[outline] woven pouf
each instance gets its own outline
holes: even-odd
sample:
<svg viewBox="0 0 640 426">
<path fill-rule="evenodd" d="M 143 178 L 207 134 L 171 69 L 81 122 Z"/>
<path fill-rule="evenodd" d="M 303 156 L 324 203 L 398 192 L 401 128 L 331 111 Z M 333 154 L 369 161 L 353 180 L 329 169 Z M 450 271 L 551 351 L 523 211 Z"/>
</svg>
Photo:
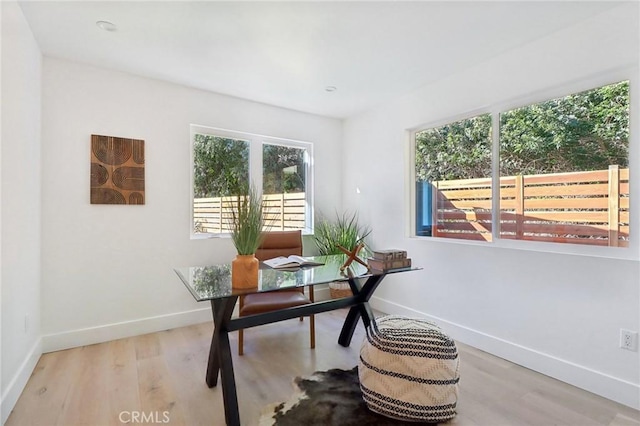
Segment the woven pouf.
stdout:
<svg viewBox="0 0 640 426">
<path fill-rule="evenodd" d="M 375 320 L 367 331 L 367 337 L 361 346 L 358 370 L 360 385 L 364 399 L 369 409 L 382 415 L 396 419 L 437 423 L 448 420 L 455 416 L 458 393 L 459 371 L 459 357 L 454 341 L 436 325 L 428 321 L 397 316 L 386 316 Z"/>
</svg>

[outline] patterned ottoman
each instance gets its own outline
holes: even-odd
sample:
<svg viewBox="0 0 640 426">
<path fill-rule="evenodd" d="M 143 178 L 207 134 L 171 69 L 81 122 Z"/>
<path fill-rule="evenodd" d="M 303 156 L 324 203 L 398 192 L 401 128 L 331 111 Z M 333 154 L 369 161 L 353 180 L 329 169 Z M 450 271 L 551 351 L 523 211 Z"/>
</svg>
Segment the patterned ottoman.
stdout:
<svg viewBox="0 0 640 426">
<path fill-rule="evenodd" d="M 455 416 L 458 392 L 459 370 L 459 361 L 457 349 L 453 340 L 449 337 L 436 325 L 425 320 L 407 318 L 400 316 L 387 316 L 374 320 L 361 347 L 358 369 L 360 385 L 365 402 L 370 410 L 389 417 L 404 420 L 436 423 L 448 420 Z"/>
</svg>

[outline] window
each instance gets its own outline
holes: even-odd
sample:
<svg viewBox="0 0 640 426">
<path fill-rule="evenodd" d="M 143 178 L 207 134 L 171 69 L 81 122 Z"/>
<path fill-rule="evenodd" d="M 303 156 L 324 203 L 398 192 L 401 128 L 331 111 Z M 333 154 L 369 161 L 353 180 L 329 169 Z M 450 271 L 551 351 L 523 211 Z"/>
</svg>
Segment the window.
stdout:
<svg viewBox="0 0 640 426">
<path fill-rule="evenodd" d="M 312 232 L 313 216 L 312 194 L 310 190 L 312 181 L 311 164 L 312 145 L 308 143 L 196 126 L 192 126 L 193 184 L 192 225 L 193 235 L 222 234 L 228 233 L 232 205 L 237 196 L 245 192 L 250 184 L 262 191 L 263 209 L 268 230 L 290 230 L 301 229 L 305 232 Z"/>
<path fill-rule="evenodd" d="M 499 158 L 492 160 L 491 114 L 486 114 L 414 133 L 415 165 L 415 235 L 490 241 L 494 238 L 607 246 L 628 246 L 629 238 L 629 81 L 625 81 L 570 95 L 505 111 L 499 114 L 499 134 L 493 139 L 498 141 Z M 498 186 L 499 200 L 493 200 L 492 183 Z M 496 175 L 492 174 L 493 165 L 500 172 Z M 492 216 L 492 205 L 499 212 Z"/>
<path fill-rule="evenodd" d="M 305 229 L 306 225 L 306 178 L 307 150 L 303 148 L 264 143 L 263 148 L 263 191 L 264 207 L 268 222 L 273 228 L 284 230 Z"/>
<path fill-rule="evenodd" d="M 484 114 L 415 133 L 416 207 L 416 235 L 487 241 L 491 240 L 492 185 L 491 178 L 491 115 Z"/>
<path fill-rule="evenodd" d="M 626 81 L 500 113 L 500 238 L 595 245 L 628 246 L 629 220 L 628 148 L 629 144 L 629 84 Z"/>
<path fill-rule="evenodd" d="M 205 134 L 196 133 L 193 138 L 193 197 L 193 215 L 194 233 L 221 233 L 229 231 L 229 218 L 226 213 L 233 203 L 234 196 L 245 192 L 249 185 L 249 163 L 250 147 L 248 141 Z"/>
</svg>

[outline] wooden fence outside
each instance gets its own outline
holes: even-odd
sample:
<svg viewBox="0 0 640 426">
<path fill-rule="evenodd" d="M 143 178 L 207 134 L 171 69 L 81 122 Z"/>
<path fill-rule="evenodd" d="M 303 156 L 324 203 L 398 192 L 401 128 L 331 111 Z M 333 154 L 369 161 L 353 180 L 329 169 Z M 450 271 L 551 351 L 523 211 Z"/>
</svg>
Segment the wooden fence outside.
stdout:
<svg viewBox="0 0 640 426">
<path fill-rule="evenodd" d="M 267 224 L 266 230 L 289 230 L 304 229 L 306 224 L 306 193 L 273 194 L 263 195 L 263 211 Z M 236 199 L 235 195 L 228 197 L 198 198 L 194 199 L 194 230 L 198 233 L 221 233 L 230 231 L 230 224 L 232 217 L 232 212 Z"/>
<path fill-rule="evenodd" d="M 620 169 L 614 165 L 607 170 L 567 173 L 500 177 L 500 238 L 610 246 L 628 246 L 629 228 L 629 169 Z M 492 183 L 490 178 L 433 182 L 433 212 L 432 235 L 440 237 L 488 241 L 492 240 Z"/>
</svg>

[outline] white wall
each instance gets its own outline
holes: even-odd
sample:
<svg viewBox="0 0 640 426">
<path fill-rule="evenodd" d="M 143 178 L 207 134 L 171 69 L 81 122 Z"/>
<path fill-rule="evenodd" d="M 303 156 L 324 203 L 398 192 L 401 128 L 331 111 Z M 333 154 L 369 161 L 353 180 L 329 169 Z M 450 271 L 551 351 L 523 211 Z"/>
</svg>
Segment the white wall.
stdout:
<svg viewBox="0 0 640 426">
<path fill-rule="evenodd" d="M 229 239 L 189 240 L 190 123 L 298 140 L 313 142 L 315 158 L 315 200 L 317 208 L 330 211 L 341 202 L 339 191 L 341 179 L 339 171 L 342 125 L 340 121 L 301 113 L 57 59 L 45 58 L 43 69 L 42 129 L 43 135 L 43 268 L 43 343 L 45 351 L 112 339 L 211 319 L 210 305 L 196 303 L 171 269 L 176 266 L 228 262 L 236 253 Z M 89 205 L 89 166 L 91 133 L 145 139 L 146 205 L 140 206 Z"/>
<path fill-rule="evenodd" d="M 41 180 L 40 167 L 41 75 L 41 54 L 19 7 L 15 2 L 2 2 L 2 60 L 1 197 L 2 206 L 1 227 L 2 231 L 0 259 L 2 292 L 1 309 L 1 362 L 2 422 L 5 421 L 22 390 L 41 353 L 40 334 L 40 296 Z"/>
<path fill-rule="evenodd" d="M 4 387 L 3 383 L 2 374 L 2 316 L 0 312 L 0 424 L 4 424 L 4 417 L 2 413 L 4 412 L 4 407 L 2 395 Z M 2 189 L 1 166 L 0 167 L 0 241 L 2 241 Z M 1 165 L 2 153 L 2 117 L 3 105 L 0 101 L 0 165 Z M 2 42 L 1 44 L 2 37 L 0 37 L 0 99 L 2 92 L 2 63 L 1 59 L 2 55 Z M 3 18 L 2 7 L 0 7 L 0 35 L 3 35 Z M 2 274 L 0 273 L 0 309 L 2 306 Z M 0 270 L 2 270 L 2 244 L 0 242 Z"/>
<path fill-rule="evenodd" d="M 374 229 L 373 244 L 379 248 L 403 247 L 423 270 L 389 277 L 377 292 L 374 306 L 386 312 L 425 316 L 435 319 L 457 339 L 607 397 L 638 408 L 639 404 L 640 359 L 637 353 L 618 348 L 620 328 L 640 330 L 640 303 L 638 247 L 640 224 L 637 211 L 640 197 L 638 173 L 632 173 L 632 231 L 633 247 L 626 252 L 627 260 L 529 250 L 527 244 L 468 244 L 450 241 L 409 238 L 407 230 L 409 203 L 407 170 L 410 166 L 406 153 L 409 143 L 408 130 L 430 123 L 443 123 L 460 115 L 517 99 L 534 98 L 544 92 L 562 95 L 566 89 L 598 82 L 607 83 L 610 76 L 632 75 L 632 137 L 631 168 L 640 168 L 638 83 L 638 3 L 629 3 L 614 10 L 493 59 L 344 122 L 344 139 L 347 150 L 344 164 L 360 164 L 360 169 L 345 168 L 343 202 L 346 207 L 357 207 Z M 356 184 L 362 190 L 358 196 L 355 191 Z M 631 65 L 636 69 L 619 72 Z"/>
</svg>

